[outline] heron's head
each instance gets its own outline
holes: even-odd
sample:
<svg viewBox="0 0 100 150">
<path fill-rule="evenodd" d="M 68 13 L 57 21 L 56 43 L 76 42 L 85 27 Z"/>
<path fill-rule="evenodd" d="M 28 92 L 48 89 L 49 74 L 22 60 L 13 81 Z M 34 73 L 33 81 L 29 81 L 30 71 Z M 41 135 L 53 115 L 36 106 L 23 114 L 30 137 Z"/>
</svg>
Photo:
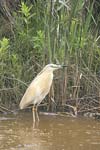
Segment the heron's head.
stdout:
<svg viewBox="0 0 100 150">
<path fill-rule="evenodd" d="M 62 65 L 54 64 L 49 64 L 47 65 L 46 65 L 44 69 L 49 70 L 47 71 L 52 71 L 62 68 Z"/>
</svg>

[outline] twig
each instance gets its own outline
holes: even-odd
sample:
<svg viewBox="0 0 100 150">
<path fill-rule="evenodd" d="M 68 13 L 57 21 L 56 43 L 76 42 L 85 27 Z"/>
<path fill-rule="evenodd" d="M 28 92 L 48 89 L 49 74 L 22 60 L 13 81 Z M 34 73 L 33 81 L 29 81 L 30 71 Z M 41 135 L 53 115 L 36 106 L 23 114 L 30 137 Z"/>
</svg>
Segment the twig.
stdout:
<svg viewBox="0 0 100 150">
<path fill-rule="evenodd" d="M 5 111 L 0 108 L 0 112 L 5 113 Z"/>
<path fill-rule="evenodd" d="M 0 92 L 5 91 L 12 90 L 17 88 L 19 87 L 15 87 L 11 88 L 6 88 L 0 89 Z"/>
<path fill-rule="evenodd" d="M 7 77 L 3 76 L 3 78 L 4 78 L 17 81 L 25 85 L 26 86 L 28 86 L 28 84 L 19 79 L 15 78 Z"/>
<path fill-rule="evenodd" d="M 0 106 L 0 108 L 12 113 L 14 111 L 12 111 L 7 108 L 3 106 Z"/>
<path fill-rule="evenodd" d="M 79 112 L 86 112 L 94 110 L 100 109 L 100 107 L 95 107 L 90 109 L 78 111 Z"/>
<path fill-rule="evenodd" d="M 67 104 L 63 104 L 64 107 L 64 105 L 69 107 L 73 109 L 76 117 L 77 115 L 77 107 Z"/>
</svg>

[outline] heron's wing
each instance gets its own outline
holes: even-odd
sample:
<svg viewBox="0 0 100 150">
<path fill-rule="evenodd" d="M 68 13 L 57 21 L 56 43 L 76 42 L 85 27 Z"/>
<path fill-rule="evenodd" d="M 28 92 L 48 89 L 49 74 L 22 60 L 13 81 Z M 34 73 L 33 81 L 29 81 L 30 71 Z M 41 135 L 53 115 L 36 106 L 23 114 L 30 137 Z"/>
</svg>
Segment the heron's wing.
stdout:
<svg viewBox="0 0 100 150">
<path fill-rule="evenodd" d="M 46 90 L 48 93 L 46 86 L 42 84 L 43 85 L 39 84 L 40 85 L 36 84 L 38 85 L 33 84 L 32 86 L 32 82 L 31 84 L 27 89 L 21 100 L 20 104 L 20 108 L 22 109 L 26 107 L 31 104 L 33 104 L 40 103 L 42 99 L 45 99 L 43 98 L 47 95 Z"/>
<path fill-rule="evenodd" d="M 31 104 L 32 104 L 32 102 L 36 96 L 36 88 L 34 87 L 30 84 L 22 98 L 20 104 L 20 108 L 22 109 L 26 107 Z"/>
</svg>

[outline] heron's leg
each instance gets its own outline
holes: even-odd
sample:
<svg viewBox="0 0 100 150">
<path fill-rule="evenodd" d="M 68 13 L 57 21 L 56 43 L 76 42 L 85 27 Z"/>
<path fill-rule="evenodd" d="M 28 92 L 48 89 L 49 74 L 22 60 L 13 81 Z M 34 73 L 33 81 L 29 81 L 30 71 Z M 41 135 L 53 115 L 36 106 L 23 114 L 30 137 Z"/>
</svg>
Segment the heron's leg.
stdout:
<svg viewBox="0 0 100 150">
<path fill-rule="evenodd" d="M 35 107 L 34 105 L 32 109 L 33 115 L 33 122 L 35 122 L 36 121 L 35 116 Z"/>
<path fill-rule="evenodd" d="M 36 106 L 36 115 L 38 122 L 40 119 L 39 120 L 38 110 L 38 106 Z"/>
</svg>

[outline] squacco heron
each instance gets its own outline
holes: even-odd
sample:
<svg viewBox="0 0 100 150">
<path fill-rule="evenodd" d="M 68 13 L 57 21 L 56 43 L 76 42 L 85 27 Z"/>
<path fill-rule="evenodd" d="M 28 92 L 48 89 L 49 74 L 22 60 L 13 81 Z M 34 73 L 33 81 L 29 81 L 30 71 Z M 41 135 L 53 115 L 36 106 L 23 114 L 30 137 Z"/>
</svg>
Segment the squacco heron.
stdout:
<svg viewBox="0 0 100 150">
<path fill-rule="evenodd" d="M 49 92 L 50 90 L 51 84 L 52 86 L 53 76 L 53 71 L 58 69 L 62 68 L 62 65 L 51 64 L 47 64 L 49 65 L 46 65 L 43 69 L 35 78 L 31 83 L 27 89 L 26 90 L 25 94 L 24 94 L 20 103 L 20 109 L 23 109 L 27 107 L 28 105 L 33 104 L 33 109 L 32 107 L 33 115 L 33 122 L 37 121 L 36 120 L 36 117 L 39 122 L 39 118 L 38 114 L 37 109 L 39 105 Z"/>
</svg>

